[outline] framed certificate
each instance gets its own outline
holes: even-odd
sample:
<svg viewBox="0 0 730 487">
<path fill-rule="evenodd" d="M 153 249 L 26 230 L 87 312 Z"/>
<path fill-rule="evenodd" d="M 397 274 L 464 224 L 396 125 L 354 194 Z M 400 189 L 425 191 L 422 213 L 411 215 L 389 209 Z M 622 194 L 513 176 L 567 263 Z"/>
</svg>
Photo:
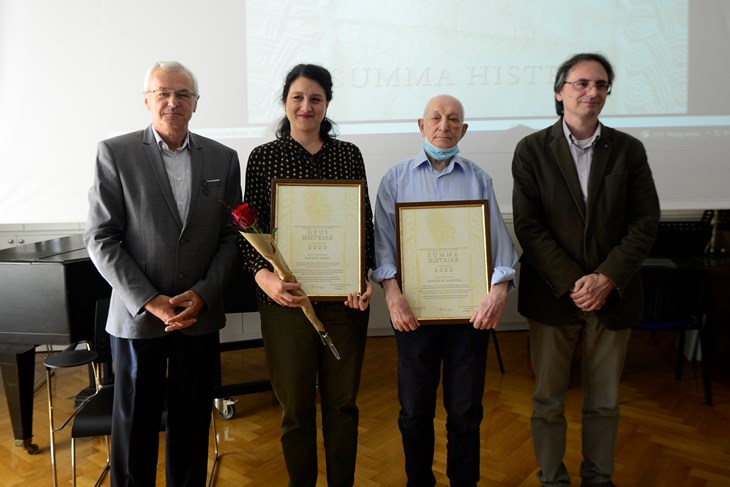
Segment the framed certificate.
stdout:
<svg viewBox="0 0 730 487">
<path fill-rule="evenodd" d="M 365 260 L 364 256 L 365 236 L 365 182 L 361 180 L 307 180 L 273 179 L 272 184 L 272 229 L 276 229 L 276 241 L 280 251 L 305 292 L 312 300 L 345 300 L 349 291 L 363 293 L 365 289 Z"/>
<path fill-rule="evenodd" d="M 398 279 L 401 288 L 420 324 L 443 324 L 468 323 L 473 311 L 490 289 L 492 264 L 491 259 L 488 200 L 416 203 L 396 203 L 396 232 Z"/>
</svg>

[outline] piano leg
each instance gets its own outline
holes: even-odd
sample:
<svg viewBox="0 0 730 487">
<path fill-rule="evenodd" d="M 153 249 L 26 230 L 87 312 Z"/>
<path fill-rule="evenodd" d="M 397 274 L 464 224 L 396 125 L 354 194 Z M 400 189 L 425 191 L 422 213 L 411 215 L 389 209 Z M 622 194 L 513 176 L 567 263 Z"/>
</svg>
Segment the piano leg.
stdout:
<svg viewBox="0 0 730 487">
<path fill-rule="evenodd" d="M 32 426 L 35 359 L 35 348 L 24 345 L 1 345 L 0 350 L 0 365 L 7 402 L 16 445 L 21 446 L 30 454 L 37 454 L 39 450 L 37 445 L 32 443 Z"/>
</svg>

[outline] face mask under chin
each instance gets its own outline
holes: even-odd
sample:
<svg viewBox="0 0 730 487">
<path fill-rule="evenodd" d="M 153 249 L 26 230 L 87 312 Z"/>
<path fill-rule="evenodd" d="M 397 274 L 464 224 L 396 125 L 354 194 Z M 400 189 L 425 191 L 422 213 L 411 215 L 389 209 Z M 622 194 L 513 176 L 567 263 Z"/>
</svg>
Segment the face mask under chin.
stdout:
<svg viewBox="0 0 730 487">
<path fill-rule="evenodd" d="M 437 160 L 444 160 L 449 159 L 458 153 L 459 153 L 458 145 L 447 149 L 441 149 L 437 148 L 428 142 L 428 140 L 424 138 L 424 142 L 423 146 L 426 153 L 432 157 Z"/>
</svg>

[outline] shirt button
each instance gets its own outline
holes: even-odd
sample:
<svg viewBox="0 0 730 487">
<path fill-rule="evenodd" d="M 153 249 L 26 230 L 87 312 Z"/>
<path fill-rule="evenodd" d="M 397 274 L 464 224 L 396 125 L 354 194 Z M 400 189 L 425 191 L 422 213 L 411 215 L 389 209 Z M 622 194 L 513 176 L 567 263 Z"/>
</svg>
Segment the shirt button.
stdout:
<svg viewBox="0 0 730 487">
<path fill-rule="evenodd" d="M 178 279 L 182 279 L 186 276 L 185 275 L 184 273 L 180 273 L 177 275 Z"/>
</svg>

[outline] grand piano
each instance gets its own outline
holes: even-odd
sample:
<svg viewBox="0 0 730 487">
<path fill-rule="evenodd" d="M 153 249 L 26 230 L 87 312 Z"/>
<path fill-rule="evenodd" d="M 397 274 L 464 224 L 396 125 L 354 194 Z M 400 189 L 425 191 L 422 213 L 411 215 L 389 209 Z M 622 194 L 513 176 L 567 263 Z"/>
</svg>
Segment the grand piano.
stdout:
<svg viewBox="0 0 730 487">
<path fill-rule="evenodd" d="M 97 299 L 110 296 L 111 289 L 92 264 L 85 249 L 81 234 L 0 250 L 0 341 L 0 366 L 16 445 L 24 447 L 31 455 L 39 450 L 31 441 L 35 367 L 35 349 L 37 345 L 65 345 L 92 338 L 95 303 Z"/>
<path fill-rule="evenodd" d="M 32 443 L 32 421 L 35 371 L 35 350 L 37 345 L 65 345 L 93 338 L 95 308 L 97 299 L 109 297 L 112 289 L 98 272 L 88 256 L 81 234 L 0 250 L 0 363 L 16 446 L 23 446 L 31 454 L 38 453 L 38 446 Z M 236 265 L 237 271 L 224 293 L 225 313 L 257 312 L 256 285 L 251 275 Z M 268 379 L 235 384 L 220 384 L 220 373 L 216 390 L 218 398 L 271 390 Z M 264 344 L 261 338 L 221 343 L 220 352 L 260 347 Z"/>
</svg>

